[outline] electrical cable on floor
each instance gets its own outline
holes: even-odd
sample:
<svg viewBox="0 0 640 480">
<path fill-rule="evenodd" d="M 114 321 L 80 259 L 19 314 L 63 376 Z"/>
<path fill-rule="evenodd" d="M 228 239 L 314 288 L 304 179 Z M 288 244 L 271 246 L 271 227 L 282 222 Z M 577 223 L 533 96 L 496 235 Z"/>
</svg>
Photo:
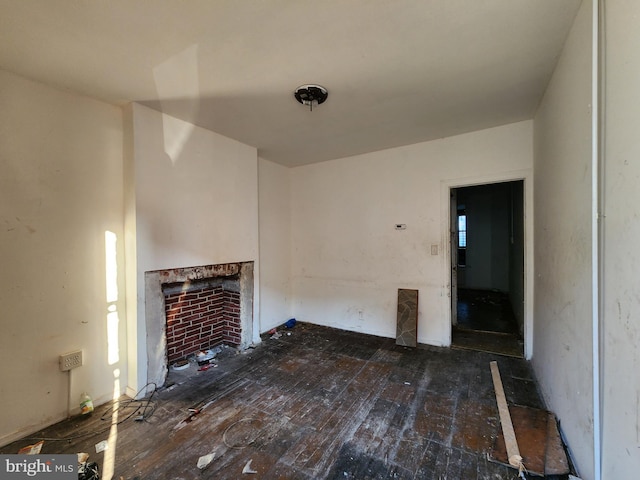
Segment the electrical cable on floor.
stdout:
<svg viewBox="0 0 640 480">
<path fill-rule="evenodd" d="M 246 417 L 235 422 L 230 425 L 224 430 L 223 435 L 223 441 L 225 445 L 229 448 L 238 449 L 242 449 L 247 447 L 253 443 L 259 437 L 262 432 L 260 428 L 254 438 L 247 440 L 243 443 L 237 444 L 230 444 L 227 439 L 227 434 L 230 429 L 243 422 L 250 422 L 257 421 L 257 419 L 250 417 Z"/>
<path fill-rule="evenodd" d="M 137 392 L 134 398 L 124 401 L 116 402 L 101 416 L 100 420 L 107 420 L 110 415 L 114 412 L 128 408 L 135 408 L 132 412 L 121 421 L 116 422 L 119 424 L 127 420 L 132 417 L 142 409 L 142 413 L 136 418 L 141 417 L 142 420 L 145 420 L 151 416 L 155 410 L 156 406 L 155 402 L 151 401 L 157 390 L 157 385 L 154 383 L 148 383 Z M 137 396 L 150 385 L 153 385 L 154 389 L 148 399 L 136 400 Z"/>
<path fill-rule="evenodd" d="M 157 390 L 157 385 L 151 381 L 141 388 L 132 399 L 114 402 L 100 418 L 100 420 L 105 421 L 116 411 L 127 408 L 133 408 L 133 411 L 124 418 L 113 423 L 101 430 L 96 431 L 92 430 L 79 434 L 60 438 L 52 437 L 38 437 L 34 436 L 26 437 L 22 440 L 55 441 L 70 441 L 88 436 L 99 435 L 108 431 L 115 425 L 120 425 L 128 420 L 141 410 L 143 411 L 139 416 L 143 421 L 152 416 L 156 408 L 156 403 L 151 401 Z M 153 386 L 154 388 L 149 398 L 140 400 L 135 400 L 148 386 Z"/>
</svg>

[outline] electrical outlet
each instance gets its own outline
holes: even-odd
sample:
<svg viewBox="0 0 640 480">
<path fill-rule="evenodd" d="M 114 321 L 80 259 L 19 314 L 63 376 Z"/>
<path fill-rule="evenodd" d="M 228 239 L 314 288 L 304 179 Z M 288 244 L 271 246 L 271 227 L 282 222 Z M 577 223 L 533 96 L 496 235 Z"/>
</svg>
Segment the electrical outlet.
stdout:
<svg viewBox="0 0 640 480">
<path fill-rule="evenodd" d="M 82 360 L 83 362 L 82 354 L 82 350 L 78 350 L 76 351 L 70 352 L 59 356 L 59 365 L 61 371 L 66 371 L 82 366 Z"/>
</svg>

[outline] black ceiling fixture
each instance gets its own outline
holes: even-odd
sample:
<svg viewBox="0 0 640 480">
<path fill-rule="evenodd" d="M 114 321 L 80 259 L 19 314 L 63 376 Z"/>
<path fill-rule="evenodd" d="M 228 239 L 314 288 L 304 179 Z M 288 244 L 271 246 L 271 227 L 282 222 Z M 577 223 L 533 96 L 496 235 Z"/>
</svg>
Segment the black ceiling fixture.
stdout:
<svg viewBox="0 0 640 480">
<path fill-rule="evenodd" d="M 294 95 L 297 101 L 302 104 L 310 106 L 310 111 L 312 111 L 314 103 L 317 105 L 321 104 L 326 101 L 328 94 L 327 90 L 323 87 L 319 85 L 310 84 L 300 86 L 295 90 Z"/>
</svg>

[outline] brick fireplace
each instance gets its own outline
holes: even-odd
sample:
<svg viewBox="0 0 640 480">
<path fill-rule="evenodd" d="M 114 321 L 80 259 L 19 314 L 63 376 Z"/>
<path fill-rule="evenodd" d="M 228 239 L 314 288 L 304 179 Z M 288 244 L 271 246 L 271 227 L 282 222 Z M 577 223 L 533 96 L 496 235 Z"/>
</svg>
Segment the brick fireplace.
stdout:
<svg viewBox="0 0 640 480">
<path fill-rule="evenodd" d="M 239 283 L 236 277 L 198 280 L 163 285 L 165 305 L 167 348 L 167 354 L 169 366 L 179 360 L 188 358 L 194 354 L 224 344 L 232 346 L 239 346 L 241 342 L 240 307 Z"/>
<path fill-rule="evenodd" d="M 253 330 L 253 299 L 254 289 L 253 262 L 242 262 L 180 268 L 145 272 L 145 312 L 147 333 L 148 381 L 161 386 L 165 381 L 169 365 L 181 359 L 224 343 L 242 349 L 252 344 Z"/>
</svg>

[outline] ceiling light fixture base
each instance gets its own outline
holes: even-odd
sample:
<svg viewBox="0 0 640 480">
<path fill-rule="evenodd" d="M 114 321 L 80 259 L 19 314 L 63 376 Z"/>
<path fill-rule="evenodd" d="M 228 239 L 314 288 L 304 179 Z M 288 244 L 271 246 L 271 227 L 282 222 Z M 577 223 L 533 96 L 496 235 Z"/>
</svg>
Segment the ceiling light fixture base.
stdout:
<svg viewBox="0 0 640 480">
<path fill-rule="evenodd" d="M 322 86 L 314 84 L 300 85 L 294 92 L 294 96 L 298 102 L 304 105 L 308 105 L 312 112 L 314 104 L 319 105 L 325 102 L 328 96 L 328 91 Z"/>
</svg>

